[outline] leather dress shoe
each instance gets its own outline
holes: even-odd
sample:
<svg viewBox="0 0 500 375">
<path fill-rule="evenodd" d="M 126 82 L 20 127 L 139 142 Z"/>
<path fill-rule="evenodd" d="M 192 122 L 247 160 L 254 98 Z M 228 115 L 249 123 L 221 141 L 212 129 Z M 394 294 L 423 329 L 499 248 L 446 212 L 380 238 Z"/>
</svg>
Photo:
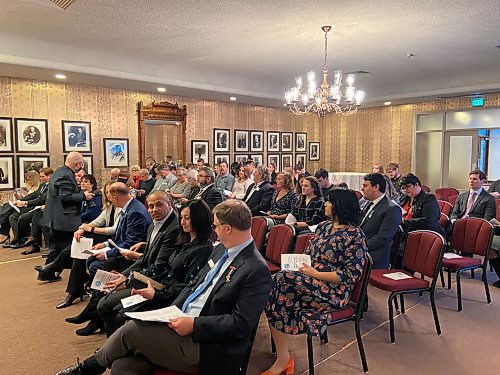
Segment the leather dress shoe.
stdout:
<svg viewBox="0 0 500 375">
<path fill-rule="evenodd" d="M 98 320 L 90 320 L 86 327 L 76 330 L 76 335 L 81 336 L 88 336 L 92 335 L 96 333 L 96 331 L 99 331 L 99 333 L 104 333 L 105 331 L 104 325 L 102 321 L 100 319 Z"/>
<path fill-rule="evenodd" d="M 81 324 L 92 320 L 93 316 L 92 311 L 91 313 L 90 309 L 85 308 L 81 313 L 74 317 L 71 317 L 65 318 L 65 321 L 72 324 Z"/>
<path fill-rule="evenodd" d="M 78 361 L 78 362 L 76 365 L 68 367 L 56 373 L 56 375 L 83 375 L 84 373 L 82 364 Z"/>
<path fill-rule="evenodd" d="M 41 251 L 39 246 L 37 246 L 33 245 L 29 250 L 25 250 L 21 252 L 21 255 L 28 255 L 36 253 L 39 253 Z"/>
<path fill-rule="evenodd" d="M 32 236 L 29 236 L 24 243 L 24 246 L 28 246 L 32 245 L 38 241 Z"/>
<path fill-rule="evenodd" d="M 3 248 L 11 248 L 12 246 L 17 244 L 17 242 L 13 242 L 7 241 L 3 244 Z"/>
<path fill-rule="evenodd" d="M 83 302 L 83 295 L 74 295 L 70 293 L 66 296 L 66 297 L 64 301 L 56 306 L 56 309 L 60 309 L 68 307 L 72 305 L 74 301 L 78 298 L 80 298 L 80 301 Z"/>
<path fill-rule="evenodd" d="M 42 266 L 40 265 L 36 265 L 38 266 L 34 266 L 34 268 L 36 271 L 40 271 L 40 270 Z"/>
<path fill-rule="evenodd" d="M 21 242 L 17 242 L 15 243 L 11 243 L 9 247 L 13 249 L 16 249 L 25 247 L 25 244 Z"/>
<path fill-rule="evenodd" d="M 39 274 L 37 278 L 38 281 L 47 282 L 55 282 L 60 281 L 62 280 L 61 276 L 55 274 L 57 273 L 48 271 L 44 271 L 43 269 L 48 266 L 42 266 L 38 272 L 39 272 Z"/>
<path fill-rule="evenodd" d="M 492 284 L 492 285 L 497 288 L 500 288 L 500 280 L 497 281 Z"/>
</svg>

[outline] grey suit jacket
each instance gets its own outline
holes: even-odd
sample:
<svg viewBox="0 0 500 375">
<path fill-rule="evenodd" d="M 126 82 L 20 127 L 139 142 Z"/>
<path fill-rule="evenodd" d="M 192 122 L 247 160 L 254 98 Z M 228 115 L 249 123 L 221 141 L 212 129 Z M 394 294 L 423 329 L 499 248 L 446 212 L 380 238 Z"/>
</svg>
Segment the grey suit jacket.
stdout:
<svg viewBox="0 0 500 375">
<path fill-rule="evenodd" d="M 485 219 L 489 221 L 496 216 L 496 207 L 495 198 L 483 189 L 477 198 L 472 208 L 469 213 L 469 217 L 481 218 Z M 465 213 L 467 209 L 467 203 L 469 196 L 470 190 L 459 195 L 457 199 L 450 217 L 451 220 L 462 218 Z"/>
</svg>

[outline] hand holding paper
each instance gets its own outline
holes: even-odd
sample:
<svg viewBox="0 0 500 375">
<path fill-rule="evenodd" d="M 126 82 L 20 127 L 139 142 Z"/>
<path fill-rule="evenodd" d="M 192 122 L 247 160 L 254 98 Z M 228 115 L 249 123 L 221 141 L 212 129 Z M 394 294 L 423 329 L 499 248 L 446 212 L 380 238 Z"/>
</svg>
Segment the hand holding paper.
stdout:
<svg viewBox="0 0 500 375">
<path fill-rule="evenodd" d="M 311 259 L 310 255 L 304 254 L 281 254 L 281 264 L 282 270 L 293 271 L 299 271 L 301 267 L 305 264 L 310 267 L 311 265 Z"/>
<path fill-rule="evenodd" d="M 99 269 L 96 273 L 92 282 L 91 287 L 93 289 L 101 291 L 105 291 L 105 285 L 109 282 L 115 280 L 119 278 L 119 275 Z"/>
<path fill-rule="evenodd" d="M 124 313 L 131 318 L 140 320 L 144 321 L 159 322 L 168 322 L 172 319 L 186 316 L 177 306 L 173 305 L 165 308 L 160 309 L 141 312 L 128 312 Z"/>
</svg>

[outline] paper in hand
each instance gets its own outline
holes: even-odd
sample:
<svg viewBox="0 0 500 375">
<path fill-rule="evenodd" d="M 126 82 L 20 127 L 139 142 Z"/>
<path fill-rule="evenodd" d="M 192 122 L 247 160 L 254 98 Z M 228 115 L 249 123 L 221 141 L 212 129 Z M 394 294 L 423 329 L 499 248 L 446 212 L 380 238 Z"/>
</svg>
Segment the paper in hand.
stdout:
<svg viewBox="0 0 500 375">
<path fill-rule="evenodd" d="M 134 306 L 143 302 L 147 300 L 145 298 L 138 294 L 137 294 L 135 295 L 134 295 L 121 299 L 121 301 L 123 308 L 127 308 L 133 306 Z"/>
<path fill-rule="evenodd" d="M 282 270 L 293 271 L 299 271 L 299 269 L 304 263 L 311 266 L 311 259 L 310 255 L 304 254 L 281 254 L 281 266 Z"/>
<path fill-rule="evenodd" d="M 109 244 L 110 244 L 114 247 L 121 252 L 130 252 L 130 250 L 129 249 L 125 249 L 118 246 L 115 242 L 110 239 L 108 240 Z"/>
<path fill-rule="evenodd" d="M 19 213 L 20 211 L 19 207 L 17 207 L 14 203 L 14 202 L 9 200 L 9 205 Z"/>
<path fill-rule="evenodd" d="M 297 220 L 294 215 L 293 216 L 290 212 L 285 219 L 285 223 L 290 225 L 296 223 L 297 221 Z"/>
<path fill-rule="evenodd" d="M 165 308 L 154 310 L 147 311 L 143 312 L 127 312 L 124 314 L 131 318 L 140 320 L 144 321 L 159 322 L 168 322 L 172 319 L 180 317 L 186 316 L 177 306 L 173 305 Z"/>
<path fill-rule="evenodd" d="M 120 275 L 98 269 L 96 273 L 92 282 L 91 287 L 93 289 L 101 291 L 105 291 L 105 290 L 104 286 L 109 282 L 116 280 L 120 277 Z"/>
<path fill-rule="evenodd" d="M 77 242 L 75 238 L 73 238 L 71 248 L 71 257 L 75 259 L 87 259 L 90 255 L 94 255 L 90 249 L 92 247 L 93 243 L 93 239 L 89 238 L 81 237 L 79 242 Z"/>
</svg>

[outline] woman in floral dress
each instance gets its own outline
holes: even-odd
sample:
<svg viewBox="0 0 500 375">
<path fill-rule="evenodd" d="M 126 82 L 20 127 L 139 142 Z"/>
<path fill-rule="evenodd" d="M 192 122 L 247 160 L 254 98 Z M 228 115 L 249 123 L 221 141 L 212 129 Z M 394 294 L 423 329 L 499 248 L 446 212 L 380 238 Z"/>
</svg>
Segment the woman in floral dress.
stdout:
<svg viewBox="0 0 500 375">
<path fill-rule="evenodd" d="M 280 271 L 274 277 L 274 283 L 269 300 L 265 309 L 273 338 L 276 345 L 277 357 L 273 366 L 262 374 L 268 375 L 285 373 L 292 374 L 294 369 L 294 359 L 289 351 L 288 334 L 301 334 L 309 332 L 319 336 L 327 327 L 309 317 L 322 311 L 327 312 L 341 310 L 347 305 L 354 285 L 361 278 L 367 247 L 365 237 L 359 227 L 360 211 L 356 195 L 353 190 L 341 189 L 334 189 L 329 192 L 326 207 L 326 215 L 332 219 L 318 225 L 313 239 L 304 253 L 311 256 L 311 266 L 303 265 L 298 272 Z M 304 313 L 310 310 L 311 314 Z"/>
</svg>

